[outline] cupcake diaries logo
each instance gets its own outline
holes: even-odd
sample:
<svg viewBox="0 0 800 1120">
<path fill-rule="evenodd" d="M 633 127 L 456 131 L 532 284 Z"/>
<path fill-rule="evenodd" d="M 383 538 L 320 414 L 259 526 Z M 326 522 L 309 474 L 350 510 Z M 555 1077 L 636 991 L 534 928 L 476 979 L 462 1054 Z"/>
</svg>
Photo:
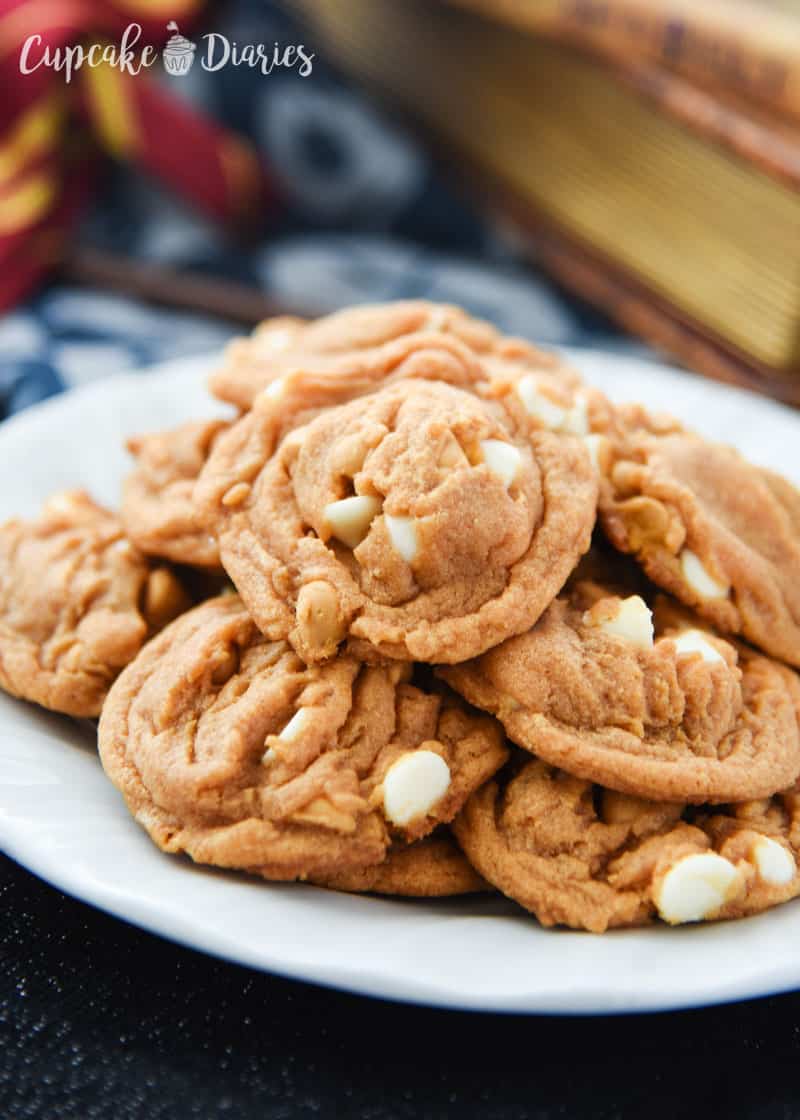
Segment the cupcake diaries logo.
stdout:
<svg viewBox="0 0 800 1120">
<path fill-rule="evenodd" d="M 170 21 L 166 27 L 169 31 L 173 32 L 162 53 L 163 64 L 168 73 L 175 75 L 181 75 L 187 73 L 193 64 L 197 45 L 180 34 L 178 24 L 174 21 Z"/>
<path fill-rule="evenodd" d="M 167 26 L 170 36 L 160 56 L 167 73 L 173 76 L 186 75 L 194 65 L 199 65 L 208 72 L 215 72 L 229 66 L 259 70 L 265 77 L 278 70 L 292 70 L 303 78 L 312 75 L 314 56 L 303 44 L 259 43 L 240 44 L 217 32 L 205 33 L 197 43 L 183 36 L 177 23 L 171 20 Z M 130 23 L 118 43 L 78 44 L 54 47 L 45 43 L 39 34 L 30 35 L 21 46 L 18 68 L 22 74 L 30 74 L 42 68 L 62 73 L 66 83 L 70 83 L 76 73 L 85 67 L 92 68 L 108 65 L 134 76 L 156 65 L 159 60 L 159 51 L 150 44 L 141 45 L 142 27 L 137 23 Z"/>
</svg>

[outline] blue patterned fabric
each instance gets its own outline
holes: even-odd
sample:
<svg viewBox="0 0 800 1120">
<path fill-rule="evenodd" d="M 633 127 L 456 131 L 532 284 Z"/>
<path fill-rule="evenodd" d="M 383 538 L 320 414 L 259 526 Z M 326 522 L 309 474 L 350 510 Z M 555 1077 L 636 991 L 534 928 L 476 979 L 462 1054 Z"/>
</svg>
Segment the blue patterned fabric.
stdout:
<svg viewBox="0 0 800 1120">
<path fill-rule="evenodd" d="M 174 91 L 254 139 L 280 181 L 289 203 L 277 224 L 251 249 L 232 245 L 218 229 L 154 184 L 128 170 L 113 172 L 80 234 L 82 242 L 133 257 L 259 286 L 279 303 L 311 305 L 322 312 L 352 303 L 419 296 L 456 303 L 510 331 L 547 344 L 642 349 L 602 318 L 563 293 L 522 260 L 512 234 L 483 220 L 437 173 L 425 149 L 325 64 L 319 45 L 265 0 L 241 0 L 226 7 L 220 30 L 238 42 L 306 42 L 316 55 L 311 77 L 228 68 L 210 74 L 195 66 L 188 75 L 169 79 Z M 132 300 L 86 289 L 54 286 L 0 320 L 0 416 L 5 416 L 68 388 L 111 373 L 217 347 L 239 329 L 224 323 L 153 308 Z"/>
</svg>

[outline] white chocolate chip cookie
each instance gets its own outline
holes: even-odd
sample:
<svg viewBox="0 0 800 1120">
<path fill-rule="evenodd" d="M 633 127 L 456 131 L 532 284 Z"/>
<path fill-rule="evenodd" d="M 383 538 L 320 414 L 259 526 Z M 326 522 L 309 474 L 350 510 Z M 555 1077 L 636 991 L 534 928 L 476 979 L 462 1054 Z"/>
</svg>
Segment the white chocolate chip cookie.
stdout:
<svg viewBox="0 0 800 1120">
<path fill-rule="evenodd" d="M 508 756 L 499 727 L 490 718 L 469 712 L 455 695 L 411 685 L 411 667 L 400 662 L 365 664 L 345 653 L 319 666 L 306 667 L 286 641 L 268 641 L 258 630 L 237 595 L 213 598 L 180 618 L 146 646 L 113 686 L 100 717 L 99 748 L 105 771 L 122 792 L 133 815 L 163 850 L 186 852 L 199 862 L 250 870 L 275 879 L 327 876 L 383 863 L 390 844 L 418 840 L 455 815 L 469 795 L 500 767 Z"/>
<path fill-rule="evenodd" d="M 176 563 L 214 569 L 221 567 L 216 539 L 199 522 L 193 496 L 195 482 L 205 464 L 214 442 L 229 427 L 226 420 L 188 422 L 172 430 L 133 437 L 127 441 L 127 448 L 136 460 L 135 468 L 125 481 L 120 516 L 128 536 L 145 554 L 164 557 Z"/>
<path fill-rule="evenodd" d="M 444 380 L 465 388 L 507 371 L 549 373 L 577 387 L 581 379 L 554 355 L 521 340 L 503 335 L 488 323 L 472 318 L 457 307 L 417 300 L 351 307 L 311 322 L 285 317 L 264 321 L 248 339 L 239 339 L 229 344 L 222 367 L 209 379 L 212 393 L 244 410 L 251 408 L 260 392 L 268 387 L 273 398 L 291 398 L 299 374 L 303 394 L 309 398 L 325 397 L 324 404 L 340 403 L 402 377 Z"/>
<path fill-rule="evenodd" d="M 182 586 L 168 567 L 151 563 L 124 535 L 119 520 L 81 491 L 59 492 L 46 502 L 38 518 L 29 522 L 14 520 L 0 526 L 0 686 L 8 693 L 78 718 L 98 715 L 109 687 L 121 669 L 131 661 L 148 637 L 191 604 Z"/>
<path fill-rule="evenodd" d="M 724 633 L 743 636 L 770 655 L 800 666 L 800 544 L 800 493 L 790 483 L 771 472 L 751 464 L 732 448 L 710 442 L 660 418 L 652 418 L 641 408 L 618 409 L 616 436 L 602 469 L 600 516 L 605 533 L 616 547 L 635 556 L 653 582 L 667 590 Z"/>
<path fill-rule="evenodd" d="M 308 662 L 330 657 L 346 637 L 389 658 L 451 663 L 464 660 L 529 627 L 553 599 L 588 546 L 595 516 L 597 478 L 581 441 L 540 430 L 516 439 L 503 424 L 497 406 L 442 383 L 410 380 L 330 410 L 288 435 L 273 456 L 267 439 L 255 427 L 223 465 L 211 460 L 197 491 L 215 525 L 224 566 L 267 637 L 288 627 L 293 645 Z M 225 494 L 242 484 L 248 491 L 235 505 L 225 504 Z"/>
<path fill-rule="evenodd" d="M 564 925 L 600 933 L 611 927 L 641 926 L 657 919 L 674 924 L 743 916 L 775 906 L 800 894 L 800 873 L 797 862 L 800 839 L 800 796 L 795 791 L 720 809 L 698 808 L 645 800 L 605 789 L 536 760 L 516 758 L 510 767 L 472 796 L 452 827 L 471 864 L 486 880 L 536 915 L 543 926 Z"/>
<path fill-rule="evenodd" d="M 313 883 L 333 889 L 353 893 L 371 893 L 404 897 L 447 897 L 489 891 L 493 889 L 471 866 L 447 830 L 439 829 L 433 834 L 411 845 L 393 845 L 382 863 L 353 871 L 344 871 L 326 878 L 312 878 Z"/>
<path fill-rule="evenodd" d="M 768 796 L 793 784 L 800 772 L 800 738 L 796 717 L 800 687 L 794 672 L 746 648 L 722 640 L 663 604 L 653 617 L 640 595 L 623 597 L 596 583 L 573 584 L 569 594 L 557 599 L 530 631 L 503 643 L 472 662 L 438 670 L 439 675 L 470 702 L 498 716 L 511 740 L 548 762 L 581 777 L 630 794 L 651 799 L 697 803 L 737 801 Z"/>
</svg>

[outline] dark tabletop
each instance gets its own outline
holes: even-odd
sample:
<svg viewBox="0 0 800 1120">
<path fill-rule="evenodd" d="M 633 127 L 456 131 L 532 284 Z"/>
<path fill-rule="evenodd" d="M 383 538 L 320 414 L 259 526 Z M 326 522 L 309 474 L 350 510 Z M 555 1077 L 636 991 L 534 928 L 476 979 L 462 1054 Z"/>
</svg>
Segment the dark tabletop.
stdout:
<svg viewBox="0 0 800 1120">
<path fill-rule="evenodd" d="M 180 1120 L 184 1117 L 341 1118 L 470 1117 L 493 1118 L 739 1116 L 776 1120 L 799 1116 L 798 1065 L 800 1054 L 800 994 L 692 1012 L 616 1018 L 571 1018 L 502 1016 L 436 1011 L 360 998 L 271 977 L 173 945 L 64 896 L 0 856 L 0 1117 L 4 1120 L 82 1120 L 138 1118 Z"/>
</svg>

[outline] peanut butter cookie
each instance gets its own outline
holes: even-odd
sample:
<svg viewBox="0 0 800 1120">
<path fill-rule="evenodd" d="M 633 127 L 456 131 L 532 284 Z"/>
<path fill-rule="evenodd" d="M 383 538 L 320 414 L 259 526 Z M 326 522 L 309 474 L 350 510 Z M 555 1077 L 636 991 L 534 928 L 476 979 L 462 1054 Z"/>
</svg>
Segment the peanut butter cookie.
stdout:
<svg viewBox="0 0 800 1120">
<path fill-rule="evenodd" d="M 605 532 L 616 547 L 635 556 L 651 580 L 680 599 L 724 633 L 742 635 L 770 655 L 800 666 L 800 545 L 800 492 L 783 478 L 749 463 L 735 449 L 709 442 L 662 419 L 656 422 L 641 408 L 620 411 L 626 432 L 607 446 L 599 511 Z"/>
<path fill-rule="evenodd" d="M 172 430 L 133 437 L 127 441 L 127 448 L 136 460 L 136 467 L 125 481 L 120 515 L 129 539 L 145 554 L 164 557 L 176 563 L 212 569 L 220 567 L 219 552 L 216 540 L 199 524 L 193 494 L 195 482 L 205 464 L 214 442 L 230 425 L 225 419 L 186 423 Z"/>
<path fill-rule="evenodd" d="M 353 893 L 370 893 L 410 897 L 447 897 L 493 890 L 490 886 L 471 866 L 449 833 L 438 829 L 434 834 L 410 845 L 394 845 L 382 863 L 354 871 L 345 871 L 325 879 L 311 881 L 328 888 Z"/>
<path fill-rule="evenodd" d="M 332 394 L 343 379 L 351 384 L 345 400 L 355 396 L 354 385 L 360 384 L 363 392 L 399 377 L 426 377 L 432 359 L 438 368 L 436 378 L 464 386 L 465 378 L 480 379 L 486 376 L 477 359 L 489 359 L 495 373 L 512 363 L 517 369 L 549 371 L 577 386 L 581 379 L 553 354 L 547 353 L 520 339 L 504 336 L 488 323 L 472 318 L 457 307 L 420 301 L 401 301 L 350 308 L 308 323 L 287 316 L 264 321 L 248 339 L 238 339 L 229 344 L 222 367 L 212 375 L 209 385 L 214 395 L 247 411 L 261 391 L 280 377 L 302 373 Z M 450 372 L 440 366 L 443 359 L 430 356 L 438 351 L 449 355 Z M 331 395 L 326 403 L 336 403 Z"/>
<path fill-rule="evenodd" d="M 691 809 L 684 806 L 643 800 L 608 790 L 534 759 L 514 766 L 473 795 L 452 827 L 468 858 L 480 875 L 534 914 L 544 926 L 565 925 L 600 933 L 612 927 L 645 925 L 658 917 L 671 924 L 744 916 L 766 909 L 800 895 L 800 875 L 797 864 L 800 847 L 800 795 L 796 791 L 718 809 Z"/>
<path fill-rule="evenodd" d="M 251 870 L 274 880 L 326 876 L 383 862 L 390 842 L 417 840 L 454 816 L 469 795 L 497 770 L 507 756 L 499 726 L 486 717 L 469 713 L 457 698 L 411 686 L 410 667 L 399 663 L 365 665 L 346 653 L 320 666 L 307 668 L 285 641 L 268 641 L 258 630 L 237 595 L 215 598 L 187 613 L 147 645 L 116 682 L 103 709 L 99 735 L 100 757 L 110 778 L 122 792 L 131 812 L 164 851 L 185 852 L 198 862 Z"/>
<path fill-rule="evenodd" d="M 439 670 L 439 675 L 472 703 L 497 715 L 512 740 L 550 763 L 581 777 L 642 798 L 696 803 L 736 801 L 768 796 L 793 784 L 800 772 L 800 738 L 796 715 L 800 688 L 793 672 L 741 645 L 735 646 L 698 627 L 676 622 L 674 612 L 658 614 L 655 631 L 651 613 L 641 596 L 620 597 L 597 584 L 583 582 L 552 604 L 533 629 L 500 645 L 470 663 Z"/>
<path fill-rule="evenodd" d="M 98 716 L 110 685 L 121 669 L 135 657 L 146 638 L 190 605 L 180 583 L 168 568 L 151 564 L 125 537 L 119 520 L 80 490 L 53 495 L 36 521 L 11 520 L 0 528 L 0 686 L 11 694 L 76 717 Z"/>
<path fill-rule="evenodd" d="M 537 429 L 515 440 L 501 422 L 498 408 L 448 385 L 432 382 L 403 382 L 329 411 L 285 437 L 277 453 L 271 456 L 272 438 L 257 426 L 240 439 L 239 424 L 228 435 L 239 442 L 231 454 L 228 436 L 210 459 L 195 491 L 219 540 L 222 563 L 266 636 L 289 632 L 291 642 L 307 662 L 328 658 L 346 637 L 389 658 L 452 663 L 472 657 L 509 636 L 527 629 L 551 602 L 590 543 L 598 481 L 582 441 Z"/>
<path fill-rule="evenodd" d="M 528 371 L 518 362 L 488 356 L 481 361 L 486 376 L 469 388 L 484 400 L 498 407 L 504 423 L 519 437 L 529 436 L 532 432 L 545 431 L 582 438 L 594 466 L 597 471 L 607 459 L 609 441 L 617 435 L 617 410 L 599 389 L 582 384 L 570 371 L 537 370 Z"/>
</svg>

